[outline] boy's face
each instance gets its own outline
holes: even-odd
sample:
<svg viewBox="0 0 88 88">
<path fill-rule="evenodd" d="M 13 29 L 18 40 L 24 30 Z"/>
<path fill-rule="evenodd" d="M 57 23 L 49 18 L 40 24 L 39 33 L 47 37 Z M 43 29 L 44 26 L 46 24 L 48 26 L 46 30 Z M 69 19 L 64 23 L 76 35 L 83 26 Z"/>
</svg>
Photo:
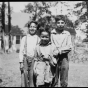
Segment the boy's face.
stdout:
<svg viewBox="0 0 88 88">
<path fill-rule="evenodd" d="M 42 32 L 40 37 L 41 39 L 41 43 L 45 45 L 49 43 L 50 39 L 50 37 L 48 33 L 46 32 Z"/>
<path fill-rule="evenodd" d="M 35 23 L 31 23 L 29 28 L 29 32 L 32 36 L 33 35 L 36 33 L 37 29 L 37 25 Z"/>
<path fill-rule="evenodd" d="M 57 20 L 57 28 L 60 30 L 62 30 L 64 27 L 65 26 L 65 22 L 63 20 L 59 20 L 58 22 Z"/>
</svg>

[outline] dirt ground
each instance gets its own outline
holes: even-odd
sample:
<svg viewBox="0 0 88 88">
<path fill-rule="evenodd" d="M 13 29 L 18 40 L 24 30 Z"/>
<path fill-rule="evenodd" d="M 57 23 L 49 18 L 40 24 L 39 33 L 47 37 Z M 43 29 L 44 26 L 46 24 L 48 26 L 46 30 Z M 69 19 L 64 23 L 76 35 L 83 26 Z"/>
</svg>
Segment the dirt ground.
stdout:
<svg viewBox="0 0 88 88">
<path fill-rule="evenodd" d="M 9 54 L 5 54 L 2 52 L 0 52 L 0 87 L 20 87 L 21 85 L 21 76 L 19 68 L 19 62 L 18 53 L 14 53 L 16 52 Z M 88 87 L 88 61 L 83 62 L 85 63 L 81 62 L 78 62 L 80 63 L 76 62 L 75 63 L 71 61 L 70 60 L 69 67 L 69 71 L 68 86 L 71 87 Z"/>
</svg>

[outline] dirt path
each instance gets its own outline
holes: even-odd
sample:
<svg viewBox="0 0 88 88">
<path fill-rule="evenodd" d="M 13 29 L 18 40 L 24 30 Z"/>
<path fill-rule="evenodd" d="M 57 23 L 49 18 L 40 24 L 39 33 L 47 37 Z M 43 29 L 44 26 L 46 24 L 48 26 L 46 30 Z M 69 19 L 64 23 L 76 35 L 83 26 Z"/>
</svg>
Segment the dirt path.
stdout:
<svg viewBox="0 0 88 88">
<path fill-rule="evenodd" d="M 0 83 L 0 87 L 20 87 L 21 83 L 21 77 L 20 79 L 21 75 L 20 77 L 19 62 L 18 55 L 17 53 L 9 54 L 1 54 L 0 52 L 0 79 L 3 81 Z M 77 64 L 77 63 L 70 62 L 69 67 L 69 77 L 68 82 L 69 80 L 69 85 L 67 86 L 72 87 L 88 87 L 88 62 L 82 63 Z"/>
</svg>

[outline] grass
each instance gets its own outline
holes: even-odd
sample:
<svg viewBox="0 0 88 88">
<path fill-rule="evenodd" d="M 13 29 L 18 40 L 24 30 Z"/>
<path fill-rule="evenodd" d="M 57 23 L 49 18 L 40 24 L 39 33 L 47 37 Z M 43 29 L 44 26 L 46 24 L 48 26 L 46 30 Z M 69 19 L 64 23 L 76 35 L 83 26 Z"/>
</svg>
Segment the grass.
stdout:
<svg viewBox="0 0 88 88">
<path fill-rule="evenodd" d="M 69 54 L 70 61 L 69 64 L 69 70 L 68 85 L 70 87 L 88 87 L 88 49 L 86 48 L 84 48 L 86 47 L 81 45 L 83 44 L 79 44 L 78 46 L 78 43 L 75 47 L 75 54 L 74 52 L 72 56 L 72 52 L 70 53 Z M 0 81 L 1 79 L 0 87 L 20 87 L 21 83 L 21 76 L 19 68 L 19 56 L 18 58 L 19 53 L 15 53 L 15 52 L 8 54 L 4 54 L 1 50 L 0 52 Z M 19 44 L 18 47 L 19 49 Z"/>
</svg>

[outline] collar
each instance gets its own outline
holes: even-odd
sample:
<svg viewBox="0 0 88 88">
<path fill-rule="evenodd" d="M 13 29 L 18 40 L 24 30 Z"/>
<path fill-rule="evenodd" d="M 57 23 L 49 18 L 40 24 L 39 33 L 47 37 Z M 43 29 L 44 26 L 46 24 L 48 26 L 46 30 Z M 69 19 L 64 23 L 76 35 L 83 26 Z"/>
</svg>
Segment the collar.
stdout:
<svg viewBox="0 0 88 88">
<path fill-rule="evenodd" d="M 27 35 L 28 37 L 32 36 L 32 35 L 28 34 Z M 33 35 L 33 36 L 37 36 L 35 35 Z"/>
<path fill-rule="evenodd" d="M 58 34 L 55 29 L 50 33 L 54 34 Z M 66 33 L 65 29 L 61 34 L 66 34 Z"/>
<path fill-rule="evenodd" d="M 51 45 L 53 43 L 49 42 L 46 46 Z M 41 46 L 41 40 L 39 43 L 39 46 Z"/>
</svg>

